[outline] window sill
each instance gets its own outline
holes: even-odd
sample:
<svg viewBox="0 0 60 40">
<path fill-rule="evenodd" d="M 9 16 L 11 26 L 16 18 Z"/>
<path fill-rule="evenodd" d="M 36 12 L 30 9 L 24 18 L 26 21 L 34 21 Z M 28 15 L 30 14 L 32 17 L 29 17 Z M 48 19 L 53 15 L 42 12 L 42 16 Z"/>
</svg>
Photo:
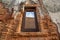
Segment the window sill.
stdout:
<svg viewBox="0 0 60 40">
<path fill-rule="evenodd" d="M 11 36 L 15 37 L 45 37 L 49 34 L 48 33 L 40 32 L 22 32 L 20 33 L 13 33 L 15 34 Z"/>
</svg>

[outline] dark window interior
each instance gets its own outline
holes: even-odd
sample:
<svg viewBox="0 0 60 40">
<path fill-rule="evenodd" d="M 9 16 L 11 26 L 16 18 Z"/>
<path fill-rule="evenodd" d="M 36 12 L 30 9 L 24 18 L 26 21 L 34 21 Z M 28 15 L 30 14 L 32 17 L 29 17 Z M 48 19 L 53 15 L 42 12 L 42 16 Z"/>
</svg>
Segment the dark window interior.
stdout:
<svg viewBox="0 0 60 40">
<path fill-rule="evenodd" d="M 25 12 L 23 18 L 22 24 L 22 28 L 21 31 L 24 32 L 38 32 L 39 31 L 38 26 L 37 18 L 36 14 L 36 10 L 35 7 L 27 7 L 26 9 L 25 7 Z"/>
</svg>

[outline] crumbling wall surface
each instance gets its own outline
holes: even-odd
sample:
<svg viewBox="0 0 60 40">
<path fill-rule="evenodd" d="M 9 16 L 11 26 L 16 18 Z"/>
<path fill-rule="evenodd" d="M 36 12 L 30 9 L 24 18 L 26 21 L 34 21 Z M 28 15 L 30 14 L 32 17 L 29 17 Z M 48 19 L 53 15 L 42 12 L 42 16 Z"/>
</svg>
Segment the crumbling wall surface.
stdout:
<svg viewBox="0 0 60 40">
<path fill-rule="evenodd" d="M 43 0 L 43 2 L 45 6 L 49 12 L 49 14 L 51 17 L 51 18 L 53 21 L 54 22 L 57 24 L 59 32 L 60 32 L 60 0 Z"/>
<path fill-rule="evenodd" d="M 57 24 L 59 32 L 60 32 L 60 0 L 43 0 L 43 2 L 45 6 L 49 12 L 50 15 L 52 20 L 54 21 L 52 22 L 55 22 Z M 1 0 L 4 2 L 10 4 L 12 1 L 13 0 Z M 14 0 L 17 2 L 21 3 L 21 1 L 26 1 L 24 0 Z M 36 0 L 32 0 L 36 2 L 38 1 Z M 18 3 L 14 3 L 16 4 Z M 19 5 L 15 5 L 17 6 Z"/>
<path fill-rule="evenodd" d="M 45 37 L 18 37 L 16 38 L 9 38 L 6 40 L 52 40 Z"/>
</svg>

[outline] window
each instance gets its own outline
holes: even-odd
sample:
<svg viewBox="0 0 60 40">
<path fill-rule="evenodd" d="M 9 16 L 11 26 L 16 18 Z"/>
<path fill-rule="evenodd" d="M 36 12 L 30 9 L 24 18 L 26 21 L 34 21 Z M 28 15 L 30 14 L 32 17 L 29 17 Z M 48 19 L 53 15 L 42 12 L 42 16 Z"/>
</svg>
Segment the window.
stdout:
<svg viewBox="0 0 60 40">
<path fill-rule="evenodd" d="M 34 17 L 34 12 L 26 12 L 25 23 L 25 29 L 28 28 L 26 29 L 31 29 L 31 30 L 36 28 L 35 25 L 35 17 L 34 19 L 35 15 Z"/>
<path fill-rule="evenodd" d="M 33 10 L 31 9 L 27 10 L 26 12 L 26 9 L 23 17 L 22 26 L 22 30 L 21 28 L 22 32 L 38 32 L 39 28 L 38 30 L 38 25 L 36 13 L 34 10 L 33 8 Z"/>
</svg>

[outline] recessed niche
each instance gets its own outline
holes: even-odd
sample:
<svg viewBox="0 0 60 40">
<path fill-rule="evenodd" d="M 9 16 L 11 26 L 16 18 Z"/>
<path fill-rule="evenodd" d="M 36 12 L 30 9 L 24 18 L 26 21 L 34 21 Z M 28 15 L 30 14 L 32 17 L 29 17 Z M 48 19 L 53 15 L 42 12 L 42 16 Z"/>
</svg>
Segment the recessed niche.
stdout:
<svg viewBox="0 0 60 40">
<path fill-rule="evenodd" d="M 25 8 L 25 11 L 23 16 L 22 27 L 21 31 L 24 32 L 38 32 L 39 30 L 38 26 L 37 17 L 35 9 L 37 8 L 33 7 L 34 8 L 31 7 L 27 8 L 29 7 Z"/>
</svg>

